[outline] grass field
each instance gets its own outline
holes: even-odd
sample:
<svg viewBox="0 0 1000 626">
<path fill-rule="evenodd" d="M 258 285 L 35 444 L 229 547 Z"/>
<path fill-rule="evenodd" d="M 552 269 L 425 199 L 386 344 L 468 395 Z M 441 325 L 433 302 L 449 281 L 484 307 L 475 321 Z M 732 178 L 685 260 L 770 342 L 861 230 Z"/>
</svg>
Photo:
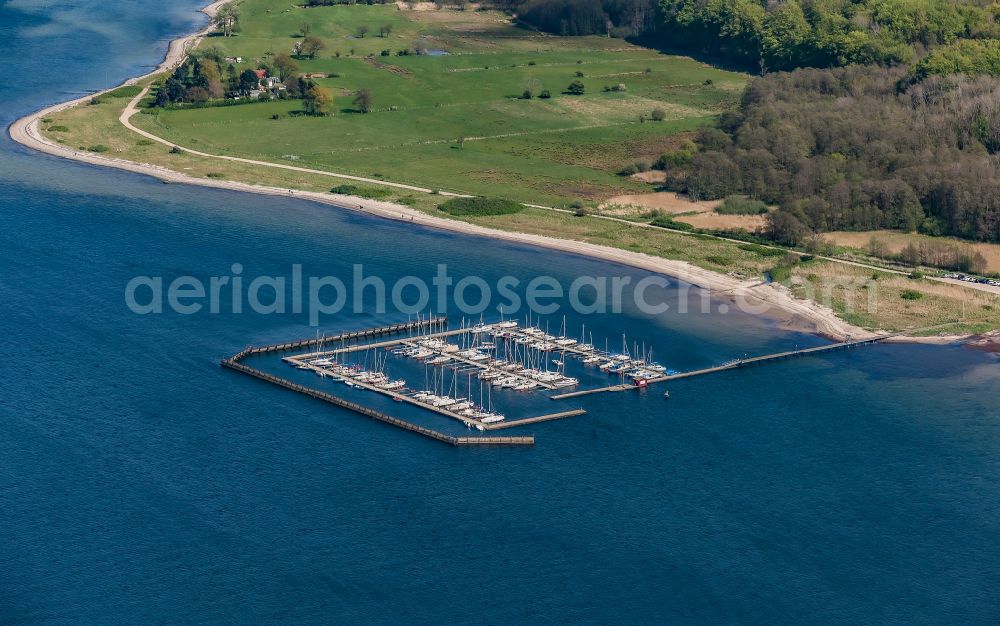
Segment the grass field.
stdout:
<svg viewBox="0 0 1000 626">
<path fill-rule="evenodd" d="M 948 242 L 961 246 L 968 246 L 983 255 L 987 262 L 987 272 L 1000 273 L 1000 244 L 980 242 L 971 242 L 953 238 L 931 237 L 917 233 L 908 233 L 882 230 L 884 231 L 853 232 L 841 231 L 824 233 L 824 237 L 837 245 L 854 249 L 863 253 L 867 252 L 871 240 L 876 239 L 882 242 L 890 252 L 897 253 L 910 243 L 919 244 L 924 242 L 939 244 L 943 242 Z"/>
<path fill-rule="evenodd" d="M 334 116 L 317 118 L 290 115 L 302 107 L 298 99 L 234 107 L 168 111 L 136 117 L 135 123 L 179 144 L 209 152 L 275 161 L 292 160 L 303 166 L 368 176 L 379 174 L 393 180 L 453 191 L 502 196 L 533 203 L 563 204 L 577 200 L 598 200 L 622 193 L 649 190 L 648 185 L 616 175 L 624 164 L 640 158 L 654 159 L 678 141 L 678 134 L 697 128 L 738 98 L 745 76 L 603 37 L 559 38 L 517 28 L 501 13 L 469 11 L 402 11 L 394 5 L 349 5 L 306 9 L 274 0 L 245 0 L 240 4 L 242 30 L 236 37 L 208 37 L 200 47 L 218 47 L 225 55 L 243 57 L 242 71 L 280 52 L 290 53 L 302 22 L 309 22 L 312 35 L 323 39 L 327 47 L 316 59 L 299 61 L 302 72 L 330 75 L 317 81 L 335 94 Z M 351 102 L 356 91 L 363 88 L 374 93 L 374 110 L 368 114 L 356 113 Z M 416 43 L 448 55 L 395 56 L 397 50 L 415 47 Z M 582 97 L 562 94 L 579 71 L 588 90 Z M 526 88 L 551 91 L 552 99 L 518 99 Z M 665 121 L 639 123 L 657 107 L 666 113 Z M 625 92 L 603 92 L 603 86 L 625 85 Z M 377 35 L 381 25 L 393 26 L 388 38 Z M 375 33 L 357 38 L 362 24 Z M 381 50 L 392 50 L 393 56 L 379 56 Z"/>
<path fill-rule="evenodd" d="M 212 37 L 203 45 L 224 45 L 230 55 L 264 54 L 279 44 L 290 47 L 304 14 L 310 18 L 314 33 L 327 33 L 330 54 L 334 54 L 333 32 L 346 42 L 340 56 L 302 63 L 304 72 L 340 72 L 341 77 L 327 82 L 346 93 L 362 85 L 376 92 L 378 110 L 368 115 L 341 112 L 330 118 L 269 117 L 296 107 L 293 101 L 135 115 L 132 121 L 192 149 L 286 163 L 296 154 L 295 165 L 421 184 L 427 187 L 488 194 L 551 206 L 583 198 L 597 201 L 612 196 L 649 192 L 648 184 L 613 174 L 625 162 L 659 153 L 736 96 L 744 78 L 680 58 L 664 56 L 610 39 L 546 37 L 516 29 L 496 14 L 453 11 L 401 12 L 394 7 L 351 6 L 309 10 L 286 6 L 266 14 L 273 0 L 245 0 L 244 15 L 257 8 L 265 12 L 259 21 L 245 18 L 243 34 L 230 39 Z M 782 269 L 797 296 L 829 304 L 847 320 L 869 328 L 894 330 L 956 320 L 964 313 L 966 324 L 949 332 L 973 332 L 1000 327 L 1000 296 L 816 259 Z M 118 118 L 134 89 L 117 97 L 102 97 L 98 104 L 72 107 L 41 123 L 43 134 L 71 148 L 166 168 L 193 176 L 320 192 L 346 184 L 359 186 L 368 195 L 441 216 L 439 195 L 198 156 L 143 139 L 120 124 Z M 743 244 L 566 212 L 527 208 L 509 215 L 452 217 L 498 229 L 555 236 L 690 262 L 696 266 L 749 279 L 780 269 L 788 260 Z M 626 93 L 591 92 L 578 99 L 560 95 L 549 102 L 511 100 L 506 92 L 537 70 L 567 82 L 580 70 L 590 87 L 593 67 L 632 67 Z M 436 57 L 386 57 L 406 74 L 379 68 L 346 53 L 408 46 L 416 36 L 434 37 L 434 44 L 454 54 Z M 697 111 L 695 117 L 676 117 L 660 123 L 629 121 L 626 113 L 654 100 L 670 112 Z M 375 31 L 393 19 L 393 37 L 352 40 L 345 35 L 364 21 Z M 505 120 L 507 136 L 478 140 L 474 131 L 485 120 Z M 415 81 L 425 86 L 383 91 L 373 84 L 372 73 L 386 81 Z M 656 208 L 670 212 L 690 213 L 690 205 L 676 200 Z M 655 78 L 661 72 L 689 82 L 684 87 L 670 87 Z M 454 101 L 438 107 L 426 90 L 432 87 Z M 271 19 L 277 20 L 259 35 L 250 27 Z M 383 98 L 410 104 L 389 112 Z M 463 149 L 454 144 L 453 134 L 467 137 Z M 923 294 L 916 300 L 901 297 L 909 289 Z M 489 81 L 467 79 L 490 71 Z M 461 87 L 449 85 L 452 76 L 460 76 Z M 350 98 L 339 96 L 340 108 L 347 108 Z M 507 77 L 493 83 L 492 75 Z M 289 31 L 279 37 L 273 29 Z"/>
</svg>

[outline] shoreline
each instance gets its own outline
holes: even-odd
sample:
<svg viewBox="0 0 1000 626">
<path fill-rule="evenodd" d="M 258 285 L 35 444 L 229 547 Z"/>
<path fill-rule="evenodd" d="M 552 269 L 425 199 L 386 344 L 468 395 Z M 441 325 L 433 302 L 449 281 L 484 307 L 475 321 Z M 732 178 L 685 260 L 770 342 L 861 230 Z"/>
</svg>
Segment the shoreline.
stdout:
<svg viewBox="0 0 1000 626">
<path fill-rule="evenodd" d="M 830 308 L 816 302 L 797 299 L 781 286 L 740 279 L 694 266 L 689 263 L 581 241 L 496 229 L 431 215 L 406 206 L 362 198 L 325 193 L 302 191 L 232 181 L 197 178 L 159 166 L 80 152 L 48 140 L 38 131 L 41 119 L 124 86 L 130 86 L 159 73 L 171 70 L 182 62 L 190 49 L 197 45 L 213 28 L 212 19 L 221 7 L 232 0 L 217 0 L 198 10 L 209 18 L 208 24 L 198 31 L 171 41 L 161 63 L 149 73 L 128 79 L 116 86 L 64 102 L 51 105 L 15 120 L 7 129 L 8 135 L 15 142 L 42 153 L 103 167 L 112 167 L 158 178 L 163 181 L 258 194 L 299 198 L 399 222 L 406 222 L 458 234 L 479 236 L 569 253 L 646 270 L 688 283 L 706 291 L 714 298 L 727 298 L 775 321 L 785 330 L 816 334 L 835 341 L 874 337 L 877 333 L 855 326 L 838 317 Z M 121 122 L 132 131 L 165 144 L 172 145 L 129 124 L 128 119 L 141 95 L 131 101 L 122 114 Z M 954 343 L 970 336 L 917 337 L 912 339 L 923 343 Z M 331 177 L 360 180 L 368 179 L 330 172 Z M 211 157 L 253 162 L 247 159 L 206 155 Z M 290 169 L 294 166 L 271 165 Z"/>
</svg>

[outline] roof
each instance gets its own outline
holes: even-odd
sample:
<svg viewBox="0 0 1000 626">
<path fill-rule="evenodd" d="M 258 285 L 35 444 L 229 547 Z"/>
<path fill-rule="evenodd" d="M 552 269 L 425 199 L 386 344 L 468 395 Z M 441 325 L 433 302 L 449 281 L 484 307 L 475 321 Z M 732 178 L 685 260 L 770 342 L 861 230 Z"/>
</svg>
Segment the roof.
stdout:
<svg viewBox="0 0 1000 626">
<path fill-rule="evenodd" d="M 256 69 L 258 70 L 254 70 L 255 74 L 257 75 L 259 79 L 264 79 L 267 75 L 267 74 L 266 70 L 260 69 Z"/>
</svg>

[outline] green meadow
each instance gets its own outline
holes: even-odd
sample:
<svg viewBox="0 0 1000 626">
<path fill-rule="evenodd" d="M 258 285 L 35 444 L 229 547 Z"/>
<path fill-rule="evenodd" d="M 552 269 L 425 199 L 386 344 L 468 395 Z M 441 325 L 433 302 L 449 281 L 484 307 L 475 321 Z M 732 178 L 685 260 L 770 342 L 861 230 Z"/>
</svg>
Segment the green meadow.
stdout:
<svg viewBox="0 0 1000 626">
<path fill-rule="evenodd" d="M 239 70 L 255 67 L 277 53 L 291 53 L 304 22 L 327 46 L 315 59 L 299 60 L 301 72 L 327 74 L 317 81 L 334 95 L 333 115 L 322 117 L 299 116 L 300 100 L 279 100 L 228 107 L 159 111 L 134 118 L 137 124 L 176 143 L 208 152 L 279 162 L 421 185 L 442 190 L 507 197 L 525 202 L 563 204 L 577 200 L 597 200 L 621 193 L 649 190 L 647 185 L 616 175 L 624 165 L 636 160 L 652 160 L 678 142 L 680 135 L 700 127 L 739 97 L 745 76 L 605 37 L 554 37 L 519 28 L 500 12 L 467 10 L 409 11 L 390 5 L 346 5 L 306 8 L 272 0 L 245 0 L 240 4 L 241 30 L 235 37 L 206 37 L 200 47 L 217 47 L 227 56 L 244 58 Z M 368 89 L 375 98 L 372 112 L 365 114 L 355 111 L 352 100 L 359 89 Z M 418 47 L 449 54 L 397 56 L 398 50 Z M 574 79 L 584 82 L 587 91 L 580 97 L 563 93 Z M 654 108 L 666 113 L 663 121 L 648 120 Z M 392 26 L 388 37 L 378 36 L 383 25 Z M 547 100 L 536 96 L 545 89 L 553 95 Z M 518 98 L 528 88 L 536 98 Z M 620 84 L 625 91 L 603 91 Z"/>
</svg>

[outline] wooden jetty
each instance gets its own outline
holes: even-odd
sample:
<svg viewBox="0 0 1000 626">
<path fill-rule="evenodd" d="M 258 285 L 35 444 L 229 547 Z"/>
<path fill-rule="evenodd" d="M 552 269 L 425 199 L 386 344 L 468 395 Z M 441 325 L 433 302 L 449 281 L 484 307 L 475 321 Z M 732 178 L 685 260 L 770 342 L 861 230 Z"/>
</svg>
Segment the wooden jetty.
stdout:
<svg viewBox="0 0 1000 626">
<path fill-rule="evenodd" d="M 786 359 L 851 348 L 878 343 L 905 334 L 901 332 L 881 335 L 860 340 L 849 341 L 808 348 L 787 351 L 743 359 L 739 359 L 717 366 L 653 378 L 647 380 L 646 386 L 654 384 L 722 372 L 755 365 L 759 365 Z M 554 400 L 566 399 L 594 394 L 642 389 L 643 387 L 633 384 L 617 384 L 604 387 L 576 391 L 550 396 Z"/>
<path fill-rule="evenodd" d="M 487 425 L 487 429 L 494 430 L 523 426 L 536 423 L 561 419 L 585 414 L 587 412 L 582 409 L 575 409 L 566 411 L 533 417 L 495 423 Z"/>
</svg>

